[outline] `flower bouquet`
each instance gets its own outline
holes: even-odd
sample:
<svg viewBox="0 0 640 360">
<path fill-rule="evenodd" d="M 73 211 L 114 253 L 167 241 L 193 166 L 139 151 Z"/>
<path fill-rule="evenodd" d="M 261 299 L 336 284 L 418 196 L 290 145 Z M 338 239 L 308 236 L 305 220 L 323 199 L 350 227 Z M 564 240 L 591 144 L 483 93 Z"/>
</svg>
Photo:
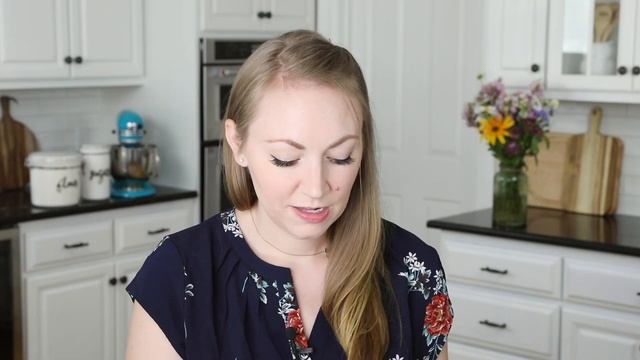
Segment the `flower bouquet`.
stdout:
<svg viewBox="0 0 640 360">
<path fill-rule="evenodd" d="M 465 104 L 463 116 L 467 125 L 478 129 L 483 140 L 486 141 L 492 154 L 500 162 L 500 168 L 494 178 L 493 217 L 494 226 L 519 227 L 526 225 L 527 191 L 527 178 L 524 172 L 526 156 L 533 156 L 536 160 L 541 144 L 550 145 L 546 134 L 549 130 L 549 120 L 558 105 L 558 100 L 543 99 L 543 88 L 540 82 L 533 83 L 527 91 L 519 91 L 511 94 L 507 93 L 501 79 L 483 85 L 473 101 Z"/>
</svg>

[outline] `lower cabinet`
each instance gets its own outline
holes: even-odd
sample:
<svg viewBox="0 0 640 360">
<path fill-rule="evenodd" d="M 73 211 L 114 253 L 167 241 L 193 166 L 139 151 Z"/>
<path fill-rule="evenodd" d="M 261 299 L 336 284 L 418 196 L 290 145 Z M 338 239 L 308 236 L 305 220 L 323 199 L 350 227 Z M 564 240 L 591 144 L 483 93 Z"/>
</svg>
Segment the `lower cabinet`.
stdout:
<svg viewBox="0 0 640 360">
<path fill-rule="evenodd" d="M 450 337 L 450 358 L 457 360 L 511 359 L 580 360 L 640 360 L 640 259 L 636 257 L 520 241 L 452 231 L 442 231 L 439 252 L 447 277 L 449 293 L 455 315 Z"/>
<path fill-rule="evenodd" d="M 562 329 L 562 360 L 602 359 L 633 360 L 640 359 L 640 316 L 626 313 L 606 310 L 595 311 L 589 307 L 583 307 L 576 305 L 568 305 L 563 308 L 562 315 L 563 320 Z"/>
<path fill-rule="evenodd" d="M 23 302 L 23 327 L 25 360 L 124 360 L 132 302 L 125 289 L 159 241 L 167 234 L 176 232 L 195 223 L 195 200 L 182 200 L 151 205 L 43 220 L 20 224 L 22 256 Z"/>
<path fill-rule="evenodd" d="M 125 358 L 128 323 L 132 307 L 132 302 L 125 289 L 148 255 L 144 254 L 121 260 L 101 262 L 95 265 L 70 267 L 61 271 L 26 276 L 25 280 L 28 299 L 26 308 L 28 336 L 28 359 L 61 359 L 70 360 L 101 359 L 108 360 Z"/>
</svg>

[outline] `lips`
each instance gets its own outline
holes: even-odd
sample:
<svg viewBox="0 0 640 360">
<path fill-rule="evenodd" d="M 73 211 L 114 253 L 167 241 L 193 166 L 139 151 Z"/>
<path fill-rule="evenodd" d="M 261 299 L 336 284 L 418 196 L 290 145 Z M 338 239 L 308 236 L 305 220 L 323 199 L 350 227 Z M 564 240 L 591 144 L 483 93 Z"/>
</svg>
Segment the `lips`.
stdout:
<svg viewBox="0 0 640 360">
<path fill-rule="evenodd" d="M 329 207 L 294 207 L 296 213 L 300 218 L 306 222 L 315 224 L 320 223 L 327 219 L 329 215 Z"/>
</svg>

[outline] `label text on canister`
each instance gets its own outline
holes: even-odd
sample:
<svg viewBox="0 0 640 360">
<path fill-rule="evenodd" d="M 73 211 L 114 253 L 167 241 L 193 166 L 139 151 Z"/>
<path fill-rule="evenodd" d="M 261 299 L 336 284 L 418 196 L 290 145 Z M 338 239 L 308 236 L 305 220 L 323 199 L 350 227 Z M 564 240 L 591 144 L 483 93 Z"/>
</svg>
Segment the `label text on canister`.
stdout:
<svg viewBox="0 0 640 360">
<path fill-rule="evenodd" d="M 56 189 L 58 193 L 62 192 L 63 189 L 71 187 L 77 187 L 78 185 L 78 180 L 76 179 L 72 181 L 68 181 L 66 176 L 61 179 L 57 182 Z"/>
</svg>

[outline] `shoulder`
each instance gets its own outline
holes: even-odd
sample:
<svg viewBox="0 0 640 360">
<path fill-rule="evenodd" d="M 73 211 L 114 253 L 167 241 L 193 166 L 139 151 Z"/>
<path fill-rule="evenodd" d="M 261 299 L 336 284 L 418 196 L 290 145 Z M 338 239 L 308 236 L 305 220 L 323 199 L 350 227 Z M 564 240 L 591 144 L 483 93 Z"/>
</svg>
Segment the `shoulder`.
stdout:
<svg viewBox="0 0 640 360">
<path fill-rule="evenodd" d="M 438 270 L 442 267 L 438 253 L 436 249 L 423 241 L 420 237 L 409 231 L 390 221 L 383 219 L 383 230 L 385 241 L 385 255 L 390 266 L 398 264 L 407 264 L 406 258 L 416 259 L 431 268 L 437 268 Z"/>
<path fill-rule="evenodd" d="M 170 242 L 177 251 L 184 263 L 190 263 L 189 259 L 197 258 L 201 259 L 206 254 L 225 253 L 228 242 L 224 242 L 224 232 L 227 231 L 226 225 L 229 217 L 232 212 L 222 212 L 211 217 L 198 224 L 177 231 L 166 236 L 157 244 L 157 249 L 165 242 Z"/>
</svg>

